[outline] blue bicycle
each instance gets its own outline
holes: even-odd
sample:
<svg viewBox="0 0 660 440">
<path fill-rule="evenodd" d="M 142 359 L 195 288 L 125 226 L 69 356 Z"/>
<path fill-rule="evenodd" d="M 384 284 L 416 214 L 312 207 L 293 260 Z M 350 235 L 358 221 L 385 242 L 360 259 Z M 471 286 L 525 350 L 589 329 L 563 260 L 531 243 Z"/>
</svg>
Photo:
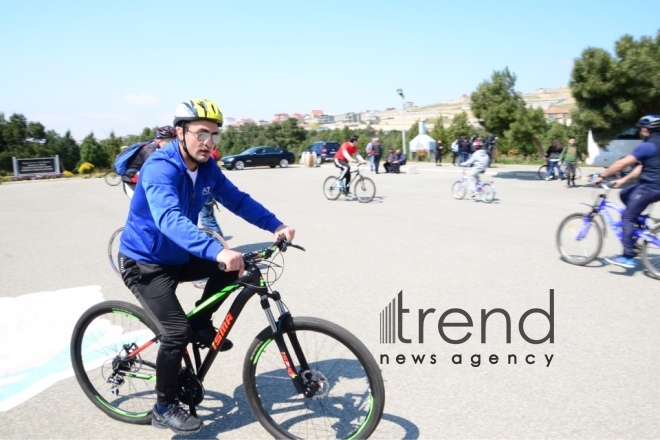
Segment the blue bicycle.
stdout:
<svg viewBox="0 0 660 440">
<path fill-rule="evenodd" d="M 586 265 L 596 259 L 602 247 L 603 239 L 606 229 L 607 224 L 618 239 L 622 241 L 622 220 L 615 220 L 613 213 L 620 215 L 624 212 L 625 208 L 608 200 L 607 197 L 611 188 L 603 183 L 604 193 L 598 195 L 589 212 L 571 214 L 562 221 L 557 231 L 556 243 L 563 260 L 576 265 Z M 656 225 L 652 230 L 648 223 L 650 218 L 648 214 L 643 214 L 638 217 L 634 233 L 636 255 L 641 258 L 645 267 L 653 277 L 660 279 L 660 225 Z M 595 221 L 598 217 L 603 226 Z"/>
</svg>

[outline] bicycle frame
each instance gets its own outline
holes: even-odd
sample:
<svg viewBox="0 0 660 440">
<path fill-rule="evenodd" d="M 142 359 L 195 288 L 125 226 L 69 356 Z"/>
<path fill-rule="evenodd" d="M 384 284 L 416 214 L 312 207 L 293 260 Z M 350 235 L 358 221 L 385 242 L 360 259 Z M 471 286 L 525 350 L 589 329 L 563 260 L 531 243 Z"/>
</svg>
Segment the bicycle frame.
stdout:
<svg viewBox="0 0 660 440">
<path fill-rule="evenodd" d="M 585 238 L 590 225 L 589 220 L 596 215 L 600 215 L 621 243 L 623 234 L 622 220 L 615 221 L 610 212 L 615 211 L 620 215 L 624 214 L 625 208 L 606 199 L 610 188 L 607 188 L 607 192 L 599 195 L 592 207 L 592 209 L 585 217 L 583 227 L 577 237 L 578 240 Z M 638 216 L 633 235 L 634 242 L 641 238 L 656 245 L 660 246 L 660 238 L 656 237 L 650 233 L 650 229 L 647 223 L 648 216 L 646 214 Z"/>
<path fill-rule="evenodd" d="M 220 348 L 232 329 L 247 302 L 255 295 L 260 295 L 260 302 L 273 333 L 272 339 L 276 342 L 283 361 L 284 366 L 297 392 L 311 398 L 317 392 L 313 384 L 304 384 L 302 379 L 292 367 L 293 363 L 289 350 L 284 341 L 282 330 L 293 319 L 281 299 L 280 293 L 276 291 L 270 292 L 261 272 L 255 261 L 247 264 L 246 273 L 237 282 L 226 287 L 189 312 L 186 317 L 190 318 L 216 304 L 241 288 L 242 289 L 234 300 L 220 326 L 211 346 L 203 361 L 201 357 L 200 348 L 193 344 L 194 368 L 188 349 L 184 354 L 183 361 L 186 367 L 191 370 L 201 384 L 219 352 Z M 301 367 L 301 371 L 310 371 L 309 366 L 294 333 L 290 331 L 290 342 Z M 160 340 L 162 335 L 158 335 L 129 353 L 125 359 L 135 358 L 140 352 Z M 267 258 L 276 250 L 274 246 L 265 251 L 270 254 L 259 253 L 256 257 Z M 277 320 L 271 308 L 270 300 L 274 301 L 277 307 L 279 315 Z M 195 414 L 194 399 L 190 395 L 189 402 L 191 414 Z M 142 375 L 133 376 L 148 380 L 155 380 L 155 377 L 149 377 Z M 128 376 L 133 373 L 116 371 L 116 373 Z"/>
</svg>

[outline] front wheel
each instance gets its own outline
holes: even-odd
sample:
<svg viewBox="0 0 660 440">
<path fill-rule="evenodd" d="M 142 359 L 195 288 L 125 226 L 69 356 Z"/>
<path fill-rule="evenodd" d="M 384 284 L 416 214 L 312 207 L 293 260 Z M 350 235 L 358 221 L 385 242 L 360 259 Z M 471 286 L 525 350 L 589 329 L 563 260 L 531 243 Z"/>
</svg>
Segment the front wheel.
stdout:
<svg viewBox="0 0 660 440">
<path fill-rule="evenodd" d="M 645 241 L 642 246 L 641 253 L 643 263 L 651 275 L 660 280 L 660 226 L 656 226 L 651 232 L 656 238 L 655 244 L 654 242 Z"/>
<path fill-rule="evenodd" d="M 491 184 L 485 183 L 482 185 L 481 192 L 481 200 L 486 203 L 489 203 L 493 201 L 495 196 L 495 191 Z"/>
<path fill-rule="evenodd" d="M 242 170 L 246 167 L 245 166 L 244 162 L 239 160 L 240 161 L 236 161 L 234 165 L 234 169 L 238 170 Z"/>
<path fill-rule="evenodd" d="M 452 186 L 452 191 L 451 189 L 452 196 L 456 199 L 463 199 L 466 193 L 466 188 L 461 181 L 456 181 Z"/>
<path fill-rule="evenodd" d="M 341 193 L 341 189 L 338 184 L 338 180 L 336 176 L 331 176 L 326 178 L 323 184 L 323 191 L 326 198 L 330 200 L 335 200 L 339 197 Z"/>
<path fill-rule="evenodd" d="M 352 185 L 353 192 L 359 202 L 363 203 L 367 203 L 373 200 L 375 196 L 376 192 L 376 188 L 375 184 L 371 178 L 365 177 L 361 177 L 355 181 Z"/>
<path fill-rule="evenodd" d="M 86 395 L 96 407 L 113 419 L 134 424 L 149 424 L 151 420 L 151 413 L 156 400 L 155 382 L 156 378 L 156 361 L 159 344 L 155 342 L 150 343 L 158 333 L 156 326 L 141 308 L 123 301 L 106 301 L 93 306 L 84 313 L 75 325 L 71 341 L 71 360 L 76 379 Z M 133 354 L 138 347 L 144 347 L 138 354 Z"/>
<path fill-rule="evenodd" d="M 109 260 L 111 267 L 115 273 L 121 277 L 119 266 L 119 249 L 122 233 L 125 227 L 120 227 L 112 234 L 108 244 L 108 254 Z"/>
<path fill-rule="evenodd" d="M 248 404 L 260 424 L 275 438 L 367 438 L 376 428 L 383 414 L 385 399 L 385 392 L 381 372 L 371 353 L 354 335 L 337 325 L 321 319 L 305 317 L 293 319 L 282 328 L 283 337 L 292 358 L 289 363 L 284 362 L 270 328 L 264 329 L 250 345 L 243 367 L 243 382 Z M 315 390 L 310 397 L 297 393 L 291 378 L 302 379 L 304 387 Z M 301 359 L 304 355 L 307 367 L 301 367 Z M 299 350 L 293 348 L 292 341 L 298 341 Z"/>
<path fill-rule="evenodd" d="M 548 172 L 548 165 L 542 165 L 538 170 L 538 177 L 543 180 L 544 180 L 547 178 Z"/>
<path fill-rule="evenodd" d="M 118 186 L 121 181 L 121 176 L 118 175 L 114 170 L 110 170 L 104 175 L 104 179 L 107 184 L 111 186 Z"/>
<path fill-rule="evenodd" d="M 598 255 L 601 249 L 603 241 L 601 229 L 594 219 L 585 214 L 578 213 L 567 216 L 561 223 L 557 231 L 556 238 L 556 244 L 563 259 L 569 263 L 577 265 L 585 265 L 593 261 Z"/>
</svg>

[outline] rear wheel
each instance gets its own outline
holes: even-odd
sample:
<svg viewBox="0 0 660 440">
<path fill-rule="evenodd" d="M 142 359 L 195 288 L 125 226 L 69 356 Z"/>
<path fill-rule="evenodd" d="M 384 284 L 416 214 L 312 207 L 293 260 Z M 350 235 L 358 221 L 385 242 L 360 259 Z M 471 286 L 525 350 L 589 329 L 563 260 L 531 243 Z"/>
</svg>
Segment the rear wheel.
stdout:
<svg viewBox="0 0 660 440">
<path fill-rule="evenodd" d="M 286 365 L 269 327 L 261 332 L 249 347 L 243 367 L 243 380 L 246 397 L 252 412 L 263 427 L 275 438 L 367 438 L 376 428 L 382 416 L 385 402 L 385 392 L 381 372 L 371 353 L 357 338 L 345 329 L 327 321 L 315 318 L 292 318 L 282 329 L 284 341 L 292 358 Z M 292 374 L 295 379 L 300 378 L 309 397 L 297 392 L 292 381 Z M 297 339 L 300 350 L 295 350 L 293 344 Z M 301 365 L 303 356 L 307 364 Z"/>
<path fill-rule="evenodd" d="M 289 165 L 289 161 L 286 159 L 281 159 L 279 163 L 279 166 L 282 168 L 287 168 Z"/>
<path fill-rule="evenodd" d="M 651 232 L 655 236 L 657 240 L 655 244 L 647 241 L 643 243 L 641 251 L 642 261 L 649 272 L 654 278 L 660 279 L 660 226 L 656 226 Z"/>
<path fill-rule="evenodd" d="M 451 189 L 452 196 L 456 199 L 463 199 L 463 196 L 464 198 L 466 192 L 466 188 L 461 181 L 456 181 L 452 186 L 452 191 Z"/>
<path fill-rule="evenodd" d="M 341 193 L 341 189 L 338 184 L 338 180 L 336 176 L 331 176 L 326 178 L 323 184 L 323 191 L 326 198 L 330 200 L 335 200 L 339 197 Z"/>
<path fill-rule="evenodd" d="M 374 196 L 375 198 L 376 188 L 375 183 L 369 178 L 365 177 L 361 177 L 355 181 L 352 185 L 352 190 L 359 202 L 363 203 L 367 203 L 373 200 Z"/>
<path fill-rule="evenodd" d="M 545 180 L 548 174 L 548 165 L 542 165 L 538 170 L 538 177 L 543 180 Z"/>
<path fill-rule="evenodd" d="M 563 259 L 571 264 L 580 265 L 585 265 L 593 261 L 598 255 L 601 249 L 603 240 L 601 229 L 594 219 L 585 214 L 578 213 L 567 216 L 561 223 L 557 231 L 556 238 L 556 244 Z"/>
<path fill-rule="evenodd" d="M 157 342 L 149 343 L 158 333 L 156 326 L 142 309 L 132 304 L 120 301 L 107 301 L 98 304 L 87 310 L 76 323 L 71 340 L 71 360 L 76 379 L 87 397 L 104 413 L 114 419 L 133 424 L 150 424 L 152 409 L 156 401 L 155 383 L 156 377 L 156 360 L 159 346 Z M 144 348 L 137 354 L 132 354 L 140 347 Z"/>
<path fill-rule="evenodd" d="M 481 191 L 481 198 L 483 202 L 488 203 L 492 202 L 495 196 L 495 192 L 493 187 L 489 184 L 485 182 L 482 186 Z"/>
</svg>

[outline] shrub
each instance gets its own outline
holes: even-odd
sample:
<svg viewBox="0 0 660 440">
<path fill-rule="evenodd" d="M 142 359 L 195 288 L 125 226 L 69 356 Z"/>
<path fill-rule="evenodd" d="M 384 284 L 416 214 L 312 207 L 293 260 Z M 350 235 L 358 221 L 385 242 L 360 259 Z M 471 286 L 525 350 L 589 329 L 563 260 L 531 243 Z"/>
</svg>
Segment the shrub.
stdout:
<svg viewBox="0 0 660 440">
<path fill-rule="evenodd" d="M 79 166 L 78 171 L 79 174 L 89 174 L 94 169 L 94 165 L 88 162 L 84 162 L 86 163 L 83 163 Z"/>
<path fill-rule="evenodd" d="M 64 176 L 62 177 L 70 178 L 68 177 L 73 177 L 74 174 L 72 172 L 68 171 L 64 171 L 62 175 Z"/>
</svg>

